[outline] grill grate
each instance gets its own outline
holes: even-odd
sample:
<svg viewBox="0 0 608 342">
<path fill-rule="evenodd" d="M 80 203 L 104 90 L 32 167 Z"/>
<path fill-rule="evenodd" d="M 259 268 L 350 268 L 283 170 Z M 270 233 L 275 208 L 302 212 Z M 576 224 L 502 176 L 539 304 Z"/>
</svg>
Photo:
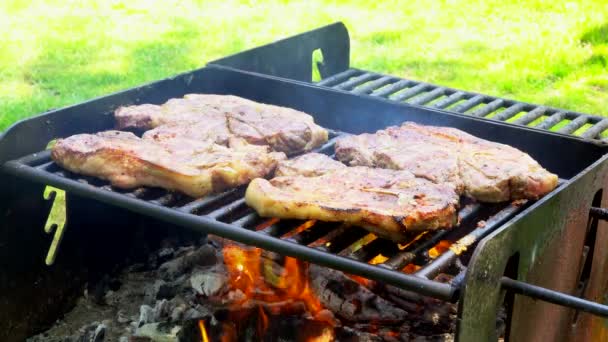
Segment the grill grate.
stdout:
<svg viewBox="0 0 608 342">
<path fill-rule="evenodd" d="M 94 178 L 81 176 L 62 169 L 51 161 L 49 150 L 6 163 L 3 167 L 6 171 L 40 181 L 46 181 L 58 177 L 66 190 L 85 195 L 94 194 L 101 200 L 110 195 L 114 203 L 119 198 L 124 201 L 123 206 L 137 211 L 140 206 L 149 205 L 158 206 L 167 210 L 165 215 L 158 217 L 173 223 L 184 222 L 185 226 L 204 232 L 214 233 L 241 242 L 258 246 L 282 254 L 291 255 L 375 280 L 382 281 L 441 299 L 454 300 L 458 284 L 449 284 L 434 278 L 441 273 L 451 274 L 455 279 L 461 278 L 465 268 L 455 266 L 459 256 L 464 256 L 469 247 L 523 209 L 528 203 L 492 205 L 482 205 L 472 202 L 464 203 L 459 213 L 460 224 L 453 229 L 422 233 L 412 237 L 409 243 L 400 245 L 374 235 L 359 227 L 352 227 L 339 223 L 261 218 L 245 204 L 244 195 L 246 186 L 240 187 L 200 199 L 196 199 L 154 188 L 143 188 L 127 191 L 113 188 L 107 182 Z M 315 151 L 332 155 L 335 140 L 344 133 L 331 131 L 329 142 Z M 443 240 L 452 241 L 453 245 L 438 256 L 431 255 L 430 250 Z M 210 221 L 222 224 L 215 231 Z M 230 226 L 230 231 L 220 230 Z M 61 184 L 51 184 L 62 188 Z"/>
<path fill-rule="evenodd" d="M 445 110 L 456 113 L 488 118 L 493 120 L 510 122 L 514 124 L 548 130 L 553 130 L 560 133 L 580 136 L 587 139 L 595 139 L 608 143 L 608 136 L 604 136 L 608 129 L 608 119 L 601 117 L 568 111 L 480 94 L 448 88 L 426 83 L 351 68 L 347 70 L 320 81 L 318 85 L 386 99 L 397 102 L 405 102 L 410 104 Z"/>
</svg>

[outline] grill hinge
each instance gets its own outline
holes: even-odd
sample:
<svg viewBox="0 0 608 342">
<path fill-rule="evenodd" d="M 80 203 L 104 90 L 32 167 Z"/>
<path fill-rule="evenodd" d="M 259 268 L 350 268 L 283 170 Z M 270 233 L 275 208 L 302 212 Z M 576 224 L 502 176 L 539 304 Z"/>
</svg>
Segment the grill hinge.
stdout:
<svg viewBox="0 0 608 342">
<path fill-rule="evenodd" d="M 65 191 L 50 186 L 46 186 L 44 192 L 44 199 L 52 202 L 50 212 L 43 230 L 48 234 L 50 234 L 54 231 L 54 235 L 45 260 L 46 265 L 51 265 L 54 263 L 59 246 L 64 234 L 67 221 Z"/>
</svg>

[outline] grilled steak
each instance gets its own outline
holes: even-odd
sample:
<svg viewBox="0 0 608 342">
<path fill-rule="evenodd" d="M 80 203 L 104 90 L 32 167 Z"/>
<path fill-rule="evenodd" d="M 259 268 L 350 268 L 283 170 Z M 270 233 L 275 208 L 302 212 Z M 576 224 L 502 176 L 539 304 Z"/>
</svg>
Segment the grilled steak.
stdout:
<svg viewBox="0 0 608 342">
<path fill-rule="evenodd" d="M 281 161 L 278 166 L 275 172 L 275 177 L 286 176 L 301 176 L 312 177 L 319 176 L 331 171 L 338 169 L 347 168 L 347 166 L 342 163 L 331 158 L 323 154 L 315 153 L 308 153 L 301 156 L 288 160 Z"/>
<path fill-rule="evenodd" d="M 190 94 L 178 99 L 172 99 L 161 105 L 146 104 L 119 108 L 115 113 L 118 128 L 157 129 L 147 132 L 146 136 L 159 140 L 176 136 L 207 140 L 211 139 L 221 145 L 231 136 L 240 137 L 252 144 L 271 146 L 273 150 L 292 154 L 311 150 L 327 141 L 328 137 L 327 131 L 314 123 L 313 118 L 308 114 L 289 108 L 259 103 L 235 96 L 227 95 Z"/>
<path fill-rule="evenodd" d="M 416 177 L 410 171 L 368 168 L 370 167 L 337 167 L 325 170 L 321 175 L 313 176 L 307 168 L 297 169 L 298 163 L 306 160 L 322 165 L 337 165 L 328 157 L 320 154 L 316 154 L 299 160 L 286 162 L 289 176 L 276 177 L 270 180 L 256 179 L 251 182 L 246 193 L 246 202 L 262 216 L 267 217 L 306 219 L 317 219 L 325 221 L 341 221 L 363 227 L 379 235 L 397 242 L 405 241 L 411 231 L 429 230 L 452 227 L 456 222 L 459 196 L 451 184 L 437 184 L 425 179 Z M 280 165 L 279 170 L 286 169 Z"/>
<path fill-rule="evenodd" d="M 133 188 L 141 186 L 152 186 L 181 192 L 193 197 L 201 197 L 211 193 L 244 184 L 257 177 L 264 177 L 274 171 L 278 161 L 284 159 L 285 155 L 279 152 L 268 152 L 268 147 L 250 145 L 231 137 L 230 148 L 209 142 L 178 138 L 157 142 L 141 139 L 131 133 L 116 131 L 109 131 L 96 134 L 81 134 L 58 140 L 52 150 L 52 159 L 61 166 L 73 172 L 109 180 L 113 186 L 121 188 Z"/>
<path fill-rule="evenodd" d="M 372 134 L 345 137 L 336 143 L 336 158 L 350 165 L 370 166 L 410 171 L 418 177 L 423 177 L 437 183 L 448 182 L 454 184 L 458 192 L 484 202 L 498 202 L 519 199 L 537 199 L 554 189 L 557 185 L 558 177 L 543 168 L 527 154 L 509 146 L 481 139 L 453 128 L 425 126 L 412 123 L 405 123 L 399 127 L 390 127 Z"/>
</svg>

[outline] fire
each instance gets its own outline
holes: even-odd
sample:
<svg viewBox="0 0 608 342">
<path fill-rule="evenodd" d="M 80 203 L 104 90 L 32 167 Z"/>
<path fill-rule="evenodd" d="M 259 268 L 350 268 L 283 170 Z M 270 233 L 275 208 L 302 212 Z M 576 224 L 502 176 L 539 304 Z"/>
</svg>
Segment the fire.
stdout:
<svg viewBox="0 0 608 342">
<path fill-rule="evenodd" d="M 374 258 L 369 261 L 369 264 L 375 265 L 383 263 L 389 259 L 389 258 L 381 254 L 376 255 Z"/>
<path fill-rule="evenodd" d="M 199 320 L 198 323 L 201 335 L 201 341 L 204 342 L 209 342 L 209 340 L 204 322 L 203 320 Z"/>
<path fill-rule="evenodd" d="M 437 258 L 440 255 L 447 251 L 452 244 L 453 243 L 447 240 L 441 240 L 441 241 L 429 250 L 429 257 L 433 259 Z"/>
<path fill-rule="evenodd" d="M 327 328 L 324 328 L 319 336 L 312 337 L 307 340 L 307 342 L 329 342 L 334 341 L 334 336 L 333 329 Z"/>
<path fill-rule="evenodd" d="M 398 244 L 398 248 L 401 250 L 403 250 L 405 249 L 414 243 L 419 240 L 427 234 L 428 234 L 428 231 L 424 231 L 416 236 L 415 238 L 408 242 L 404 244 Z"/>
<path fill-rule="evenodd" d="M 283 238 L 288 238 L 296 235 L 308 229 L 313 226 L 316 222 L 316 220 L 308 220 L 299 226 L 295 229 L 284 235 Z"/>
<path fill-rule="evenodd" d="M 369 279 L 356 275 L 348 275 L 351 279 L 364 286 L 368 287 L 371 285 L 371 281 Z"/>
<path fill-rule="evenodd" d="M 224 261 L 228 269 L 229 277 L 229 283 L 232 289 L 238 289 L 244 294 L 243 300 L 235 304 L 239 306 L 248 303 L 302 303 L 310 314 L 316 317 L 324 308 L 313 292 L 309 284 L 307 264 L 290 257 L 285 258 L 282 274 L 276 275 L 273 266 L 273 262 L 268 259 L 262 257 L 262 250 L 258 248 L 245 249 L 235 245 L 228 245 L 223 248 Z M 267 318 L 261 318 L 266 319 L 266 323 L 262 324 L 267 326 Z"/>
<path fill-rule="evenodd" d="M 277 218 L 272 218 L 256 226 L 255 229 L 257 231 L 262 230 L 279 222 L 280 220 Z"/>
<path fill-rule="evenodd" d="M 416 265 L 412 263 L 408 263 L 402 270 L 402 272 L 409 274 L 413 273 L 420 269 L 422 267 L 417 265 Z"/>
</svg>

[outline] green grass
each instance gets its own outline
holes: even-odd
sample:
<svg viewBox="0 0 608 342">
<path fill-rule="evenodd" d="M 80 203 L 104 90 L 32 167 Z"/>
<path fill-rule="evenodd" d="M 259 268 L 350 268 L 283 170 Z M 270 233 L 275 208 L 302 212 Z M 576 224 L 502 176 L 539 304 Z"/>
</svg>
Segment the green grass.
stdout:
<svg viewBox="0 0 608 342">
<path fill-rule="evenodd" d="M 350 30 L 352 42 L 352 62 L 354 66 L 459 88 L 600 115 L 608 115 L 608 6 L 604 0 L 570 2 L 530 1 L 433 1 L 429 2 L 399 1 L 353 1 L 348 3 L 321 1 L 289 2 L 285 1 L 243 2 L 219 1 L 35 1 L 5 0 L 0 3 L 0 131 L 21 118 L 199 67 L 210 60 L 339 20 L 344 21 Z"/>
</svg>

